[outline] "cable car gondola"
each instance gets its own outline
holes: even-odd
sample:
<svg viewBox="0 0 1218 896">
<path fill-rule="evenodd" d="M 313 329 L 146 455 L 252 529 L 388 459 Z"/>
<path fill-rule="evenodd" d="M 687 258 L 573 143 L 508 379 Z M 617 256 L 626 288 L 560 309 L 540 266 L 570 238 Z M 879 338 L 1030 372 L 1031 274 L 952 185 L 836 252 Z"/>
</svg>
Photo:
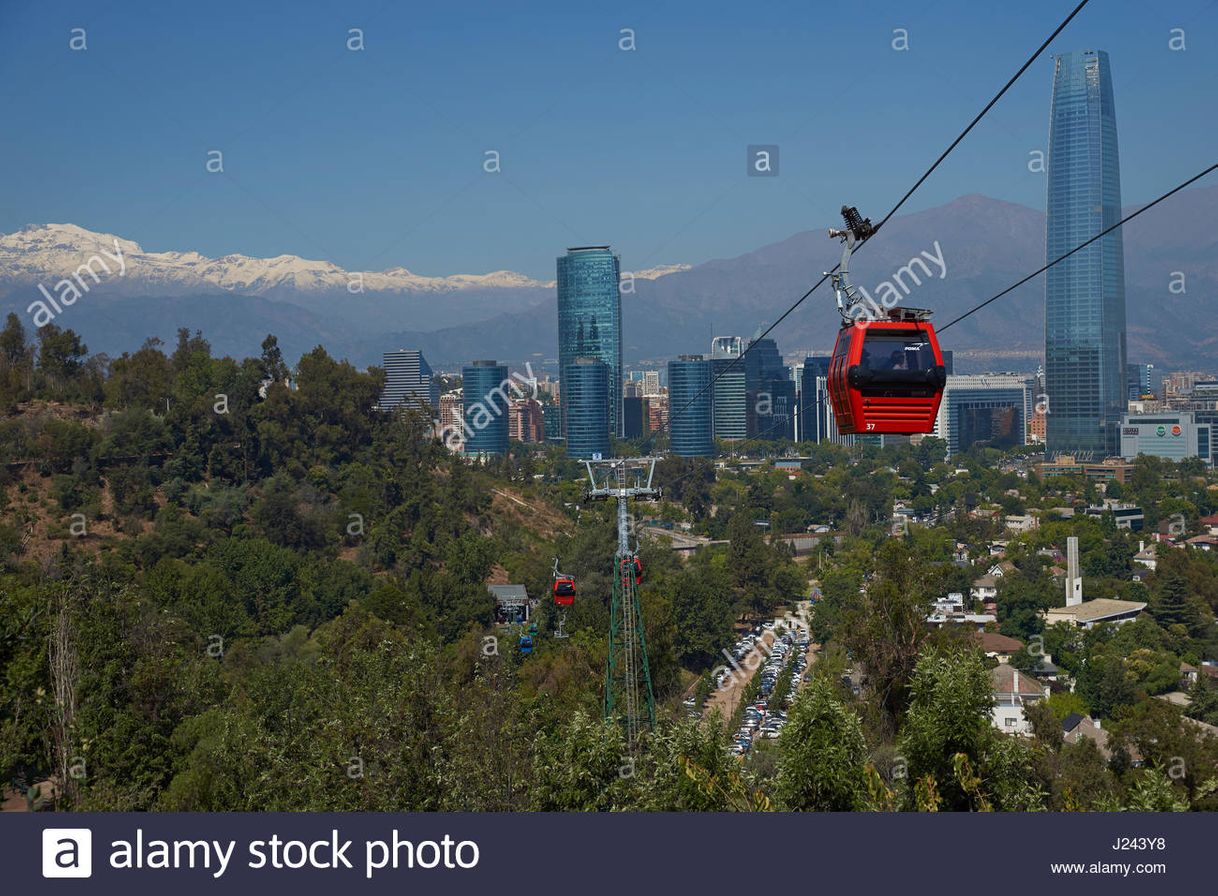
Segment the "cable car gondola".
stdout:
<svg viewBox="0 0 1218 896">
<path fill-rule="evenodd" d="M 525 634 L 519 637 L 518 644 L 518 650 L 523 655 L 530 655 L 533 651 L 533 636 Z"/>
<path fill-rule="evenodd" d="M 553 596 L 555 605 L 567 607 L 574 605 L 576 591 L 574 579 L 565 577 L 556 579 L 553 586 Z"/>
<path fill-rule="evenodd" d="M 643 578 L 643 568 L 640 560 L 636 555 L 633 560 L 633 568 L 636 586 L 642 584 Z"/>
<path fill-rule="evenodd" d="M 576 587 L 574 578 L 559 571 L 558 564 L 558 558 L 554 558 L 552 594 L 555 606 L 568 607 L 574 604 L 576 593 Z"/>
<path fill-rule="evenodd" d="M 909 434 L 933 432 L 946 381 L 946 370 L 928 309 L 900 308 L 866 310 L 854 287 L 849 283 L 848 260 L 856 244 L 872 236 L 876 229 L 852 207 L 842 207 L 847 230 L 830 230 L 830 236 L 842 238 L 845 244 L 839 269 L 832 277 L 842 321 L 827 375 L 829 397 L 838 430 L 843 434 Z"/>
</svg>

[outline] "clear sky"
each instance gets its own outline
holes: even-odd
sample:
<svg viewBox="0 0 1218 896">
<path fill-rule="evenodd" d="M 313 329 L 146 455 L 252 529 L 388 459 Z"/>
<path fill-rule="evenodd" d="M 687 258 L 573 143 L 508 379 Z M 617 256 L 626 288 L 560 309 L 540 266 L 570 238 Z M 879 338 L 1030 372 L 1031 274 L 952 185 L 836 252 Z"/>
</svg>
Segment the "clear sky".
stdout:
<svg viewBox="0 0 1218 896">
<path fill-rule="evenodd" d="M 378 270 L 400 265 L 427 276 L 509 269 L 550 280 L 556 256 L 568 245 L 611 243 L 629 269 L 737 255 L 808 229 L 834 225 L 843 201 L 878 219 L 1073 6 L 1073 0 L 877 2 L 487 2 L 227 2 L 0 0 L 0 232 L 32 223 L 68 222 L 134 239 L 148 249 L 326 258 L 349 269 Z M 1106 49 L 1112 58 L 1126 206 L 1146 201 L 1215 160 L 1218 151 L 1218 0 L 1092 0 L 1051 49 Z M 973 192 L 1044 208 L 1044 175 L 1028 171 L 1029 154 L 1046 143 L 1052 64 L 1046 53 L 906 207 L 915 211 Z M 746 177 L 748 144 L 779 144 L 779 176 Z M 211 149 L 223 152 L 223 175 L 204 170 Z M 364 51 L 347 50 L 350 28 L 363 29 Z M 69 49 L 72 28 L 86 30 L 87 50 Z M 483 172 L 487 150 L 500 152 L 501 172 Z M 894 29 L 907 29 L 909 50 L 893 49 Z M 1184 51 L 1169 48 L 1173 28 L 1184 28 Z M 619 49 L 624 29 L 634 29 L 634 51 Z"/>
</svg>

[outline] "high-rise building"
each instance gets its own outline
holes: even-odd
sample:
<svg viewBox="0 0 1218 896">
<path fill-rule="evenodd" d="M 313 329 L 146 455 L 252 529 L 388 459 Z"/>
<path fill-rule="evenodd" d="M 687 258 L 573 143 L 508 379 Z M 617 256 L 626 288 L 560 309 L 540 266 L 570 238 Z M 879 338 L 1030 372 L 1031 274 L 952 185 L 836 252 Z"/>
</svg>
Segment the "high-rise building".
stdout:
<svg viewBox="0 0 1218 896">
<path fill-rule="evenodd" d="M 744 355 L 747 399 L 747 433 L 750 438 L 779 439 L 794 437 L 794 424 L 790 417 L 795 401 L 786 384 L 791 382 L 789 369 L 785 366 L 775 341 L 769 338 L 751 340 Z M 784 406 L 778 420 L 774 419 L 776 403 Z"/>
<path fill-rule="evenodd" d="M 544 428 L 544 437 L 546 442 L 557 441 L 561 441 L 562 437 L 561 432 L 561 408 L 556 404 L 546 404 L 543 406 Z"/>
<path fill-rule="evenodd" d="M 1014 447 L 1028 443 L 1028 426 L 1033 414 L 1033 378 L 1013 374 L 949 375 L 946 383 L 933 435 L 946 441 L 949 456 L 981 445 L 998 448 Z"/>
<path fill-rule="evenodd" d="M 641 396 L 628 396 L 623 399 L 624 435 L 625 439 L 633 439 L 642 437 L 644 430 L 644 423 L 647 418 L 647 399 Z"/>
<path fill-rule="evenodd" d="M 663 430 L 668 425 L 670 400 L 668 394 L 665 392 L 661 394 L 652 395 L 647 397 L 648 431 L 653 433 Z"/>
<path fill-rule="evenodd" d="M 578 358 L 597 358 L 607 366 L 608 379 L 605 400 L 608 435 L 620 436 L 622 431 L 622 369 L 620 271 L 620 259 L 606 246 L 573 247 L 557 260 L 557 284 L 560 390 L 564 435 L 570 426 L 567 384 L 565 378 L 567 368 Z"/>
<path fill-rule="evenodd" d="M 466 456 L 477 457 L 506 454 L 508 450 L 510 389 L 507 366 L 492 360 L 477 360 L 462 368 L 463 391 L 464 452 Z"/>
<path fill-rule="evenodd" d="M 649 370 L 644 372 L 644 382 L 643 396 L 650 396 L 660 394 L 661 385 L 660 378 L 660 371 L 656 370 Z"/>
<path fill-rule="evenodd" d="M 510 399 L 509 418 L 509 437 L 514 440 L 527 443 L 541 442 L 545 439 L 543 407 L 539 401 L 533 398 L 522 397 Z"/>
<path fill-rule="evenodd" d="M 1127 373 L 1128 401 L 1139 401 L 1146 395 L 1154 395 L 1153 373 L 1154 369 L 1154 364 L 1127 363 L 1126 368 Z"/>
<path fill-rule="evenodd" d="M 420 350 L 401 349 L 383 353 L 383 365 L 386 372 L 386 382 L 379 403 L 381 410 L 390 411 L 403 407 L 408 408 L 425 409 L 430 416 L 438 412 L 439 400 L 439 390 L 432 371 Z"/>
<path fill-rule="evenodd" d="M 800 386 L 800 440 L 814 442 L 830 441 L 836 433 L 836 428 L 830 429 L 832 414 L 827 387 L 827 378 L 831 356 L 808 356 L 803 363 Z"/>
<path fill-rule="evenodd" d="M 464 442 L 463 407 L 462 390 L 455 390 L 442 394 L 439 399 L 439 416 L 440 438 L 449 449 L 455 452 L 463 451 Z"/>
<path fill-rule="evenodd" d="M 668 362 L 668 383 L 670 448 L 673 454 L 685 457 L 711 457 L 714 452 L 713 410 L 711 391 L 711 362 L 701 355 L 681 355 L 678 359 Z"/>
<path fill-rule="evenodd" d="M 1125 290 L 1122 235 L 1119 229 L 1048 270 L 1046 282 L 1046 454 L 1069 454 L 1081 459 L 1100 459 L 1117 452 L 1120 417 L 1127 401 L 1126 370 Z M 1047 170 L 1047 260 L 1055 260 L 1121 219 L 1121 198 L 1117 132 L 1109 58 L 1105 52 L 1088 50 L 1055 56 Z"/>
<path fill-rule="evenodd" d="M 757 403 L 758 437 L 775 440 L 793 440 L 795 436 L 795 421 L 797 398 L 796 384 L 790 376 L 771 379 L 767 390 L 759 394 Z"/>
<path fill-rule="evenodd" d="M 566 448 L 568 457 L 585 459 L 606 458 L 610 456 L 610 442 L 608 416 L 609 367 L 598 358 L 575 358 L 562 371 L 562 392 L 566 408 Z"/>
<path fill-rule="evenodd" d="M 715 438 L 732 441 L 745 439 L 748 435 L 748 403 L 746 362 L 740 358 L 743 353 L 743 340 L 737 336 L 716 337 L 712 340 L 710 359 L 713 383 L 712 400 Z"/>
</svg>

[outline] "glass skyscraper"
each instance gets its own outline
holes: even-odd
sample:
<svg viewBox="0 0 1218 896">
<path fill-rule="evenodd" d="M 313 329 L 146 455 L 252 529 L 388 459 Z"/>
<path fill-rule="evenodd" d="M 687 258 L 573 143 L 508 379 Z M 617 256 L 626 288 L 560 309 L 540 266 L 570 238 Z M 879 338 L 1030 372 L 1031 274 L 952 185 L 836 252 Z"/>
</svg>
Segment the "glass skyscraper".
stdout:
<svg viewBox="0 0 1218 896">
<path fill-rule="evenodd" d="M 1101 459 L 1118 451 L 1119 422 L 1126 403 L 1125 292 L 1122 233 L 1119 229 L 1048 270 L 1046 282 L 1045 390 L 1047 395 L 1046 446 L 1047 455 L 1070 454 L 1082 459 Z M 1120 175 L 1114 102 L 1108 55 L 1102 51 L 1082 51 L 1055 56 L 1048 159 L 1047 230 L 1047 260 L 1052 261 L 1118 221 L 1121 215 Z"/>
<path fill-rule="evenodd" d="M 392 411 L 402 406 L 425 409 L 430 416 L 436 414 L 439 407 L 439 388 L 433 377 L 433 372 L 420 350 L 402 349 L 383 353 L 383 366 L 386 372 L 386 381 L 379 403 L 381 410 Z"/>
<path fill-rule="evenodd" d="M 610 447 L 607 400 L 609 367 L 598 358 L 577 358 L 562 369 L 561 391 L 566 409 L 566 449 L 568 457 L 586 459 L 610 457 Z"/>
<path fill-rule="evenodd" d="M 794 438 L 794 422 L 791 416 L 795 403 L 795 385 L 774 340 L 770 338 L 750 340 L 743 361 L 745 369 L 748 412 L 748 434 L 749 438 L 780 439 Z"/>
<path fill-rule="evenodd" d="M 620 273 L 620 259 L 606 246 L 569 248 L 557 261 L 557 283 L 559 362 L 560 376 L 578 358 L 599 358 L 607 367 L 607 389 L 604 399 L 606 405 L 607 435 L 622 436 L 622 369 Z M 560 389 L 564 434 L 568 435 L 569 417 L 568 391 L 564 382 Z"/>
<path fill-rule="evenodd" d="M 748 434 L 749 405 L 748 401 L 746 367 L 747 358 L 743 358 L 743 340 L 737 336 L 716 337 L 712 340 L 710 360 L 712 377 L 713 434 L 715 438 L 734 441 L 746 438 Z"/>
<path fill-rule="evenodd" d="M 714 453 L 711 383 L 711 362 L 700 355 L 683 355 L 668 363 L 670 448 L 673 454 L 684 457 L 711 457 Z"/>
<path fill-rule="evenodd" d="M 492 360 L 477 360 L 462 368 L 463 391 L 464 452 L 467 456 L 480 457 L 491 455 L 505 455 L 508 449 L 510 388 L 507 366 Z"/>
<path fill-rule="evenodd" d="M 831 356 L 807 356 L 802 369 L 799 408 L 801 423 L 799 437 L 801 441 L 821 442 L 830 440 L 831 434 L 832 411 L 827 390 L 827 379 Z"/>
</svg>

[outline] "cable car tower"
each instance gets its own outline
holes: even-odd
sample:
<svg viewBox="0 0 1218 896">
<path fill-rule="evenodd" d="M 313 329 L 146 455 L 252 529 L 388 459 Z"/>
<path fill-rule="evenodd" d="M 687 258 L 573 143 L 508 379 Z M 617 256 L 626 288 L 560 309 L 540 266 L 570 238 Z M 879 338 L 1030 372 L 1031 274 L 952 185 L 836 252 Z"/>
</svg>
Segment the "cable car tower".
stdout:
<svg viewBox="0 0 1218 896">
<path fill-rule="evenodd" d="M 617 500 L 618 546 L 615 555 L 604 699 L 604 717 L 622 722 L 629 745 L 632 750 L 642 729 L 655 727 L 655 706 L 646 648 L 643 619 L 638 590 L 643 575 L 636 546 L 631 545 L 631 520 L 629 498 L 660 500 L 661 489 L 651 487 L 656 457 L 585 460 L 590 484 L 586 500 Z"/>
</svg>

